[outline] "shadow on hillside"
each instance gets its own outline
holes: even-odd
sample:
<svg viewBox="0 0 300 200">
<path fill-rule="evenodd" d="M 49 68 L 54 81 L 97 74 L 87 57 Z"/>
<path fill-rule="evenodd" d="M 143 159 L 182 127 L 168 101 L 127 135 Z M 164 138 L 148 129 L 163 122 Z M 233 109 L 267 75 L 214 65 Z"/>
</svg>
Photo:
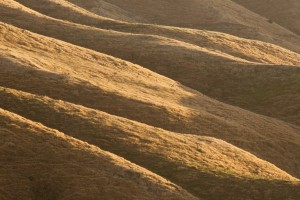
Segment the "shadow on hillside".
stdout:
<svg viewBox="0 0 300 200">
<path fill-rule="evenodd" d="M 8 60 L 2 59 L 0 62 L 1 71 L 0 72 L 0 84 L 1 86 L 19 90 L 30 93 L 49 97 L 54 99 L 61 100 L 84 106 L 89 108 L 96 109 L 115 115 L 131 119 L 150 125 L 159 126 L 168 129 L 175 127 L 181 128 L 180 127 L 165 108 L 134 100 L 112 93 L 102 90 L 101 88 L 79 79 L 75 79 L 67 74 L 57 74 L 40 70 L 30 69 L 26 69 L 22 66 Z"/>
</svg>

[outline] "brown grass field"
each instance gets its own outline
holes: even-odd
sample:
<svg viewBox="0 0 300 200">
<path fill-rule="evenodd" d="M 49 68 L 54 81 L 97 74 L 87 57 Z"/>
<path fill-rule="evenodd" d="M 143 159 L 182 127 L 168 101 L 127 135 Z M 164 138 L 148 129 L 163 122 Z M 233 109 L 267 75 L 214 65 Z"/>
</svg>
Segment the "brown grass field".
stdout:
<svg viewBox="0 0 300 200">
<path fill-rule="evenodd" d="M 278 12 L 281 1 L 275 1 L 271 9 L 265 12 L 269 5 L 266 1 L 189 0 L 185 1 L 155 0 L 100 0 L 1 0 L 0 6 L 0 200 L 93 200 L 146 199 L 261 200 L 300 200 L 300 38 L 296 20 L 288 21 L 299 5 L 295 0 L 286 5 L 290 12 Z"/>
</svg>

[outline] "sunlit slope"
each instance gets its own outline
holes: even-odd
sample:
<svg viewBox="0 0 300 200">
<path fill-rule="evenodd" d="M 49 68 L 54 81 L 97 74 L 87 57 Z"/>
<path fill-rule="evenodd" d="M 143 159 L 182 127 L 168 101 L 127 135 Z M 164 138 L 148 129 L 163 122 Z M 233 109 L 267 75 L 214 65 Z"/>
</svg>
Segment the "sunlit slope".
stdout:
<svg viewBox="0 0 300 200">
<path fill-rule="evenodd" d="M 80 8 L 84 8 L 97 15 L 108 18 L 122 21 L 127 22 L 137 23 L 140 22 L 149 22 L 149 21 L 141 17 L 135 15 L 135 14 L 125 10 L 121 8 L 106 1 L 102 0 L 94 1 L 95 0 L 83 1 L 66 1 L 64 0 L 64 2 L 68 2 L 72 3 L 72 2 Z M 59 2 L 59 4 L 61 4 L 61 0 L 56 1 L 56 0 L 51 1 L 54 2 Z"/>
<path fill-rule="evenodd" d="M 109 0 L 105 1 L 57 0 L 40 1 L 34 0 L 2 0 L 0 7 L 0 138 L 4 138 L 0 143 L 0 186 L 0 199 L 52 199 L 158 199 L 235 199 L 298 200 L 300 196 L 300 130 L 299 111 L 300 93 L 299 54 L 269 43 L 239 38 L 224 33 L 199 30 L 197 24 L 191 25 L 194 29 L 148 24 L 131 23 L 136 22 L 151 23 L 150 10 L 156 9 L 155 3 L 165 6 L 169 17 L 177 10 L 179 15 L 190 10 L 187 19 L 204 14 L 211 23 L 200 26 L 213 29 L 213 25 L 223 30 L 232 27 L 245 37 L 255 37 L 267 41 L 274 41 L 292 49 L 297 46 L 294 35 L 275 24 L 268 22 L 274 29 L 262 25 L 259 16 L 240 7 L 231 1 L 205 0 L 192 1 L 194 7 L 186 6 L 179 12 L 178 7 L 185 4 L 175 1 L 176 5 L 170 5 L 171 1 L 154 0 L 143 5 L 148 5 L 143 12 L 147 21 L 135 11 L 143 0 L 128 8 L 136 0 Z M 195 6 L 200 10 L 209 4 L 205 13 L 192 13 Z M 161 15 L 158 7 L 156 18 L 173 21 Z M 248 111 L 243 108 L 273 117 L 268 117 Z M 242 32 L 236 27 L 248 26 Z M 239 106 L 234 107 L 214 99 Z M 256 19 L 258 25 L 251 27 Z M 97 4 L 90 12 L 90 7 Z"/>
<path fill-rule="evenodd" d="M 0 109 L 0 160 L 1 164 L 0 173 L 1 192 L 0 196 L 2 200 L 20 199 L 24 200 L 35 199 L 60 199 L 67 200 L 76 199 L 80 200 L 87 199 L 121 199 L 197 199 L 177 186 L 154 174 L 125 160 L 124 159 L 83 142 L 67 136 L 55 130 L 46 127 L 41 124 L 33 122 L 7 111 Z"/>
<path fill-rule="evenodd" d="M 266 0 L 233 0 L 248 9 L 261 15 L 267 18 L 268 18 L 270 23 L 276 23 L 294 32 L 299 35 L 300 33 L 300 2 L 297 0 L 291 0 L 287 1 L 283 0 L 272 0 L 270 6 L 270 1 Z"/>
<path fill-rule="evenodd" d="M 191 44 L 159 36 L 140 34 L 133 34 L 111 31 L 84 26 L 56 20 L 46 17 L 24 7 L 20 10 L 15 2 L 6 3 L 1 3 L 1 9 L 2 20 L 26 29 L 63 40 L 98 51 L 113 55 L 139 64 L 161 74 L 169 77 L 203 93 L 212 97 L 230 104 L 236 105 L 258 113 L 274 117 L 299 125 L 299 112 L 293 112 L 299 109 L 299 85 L 299 67 L 295 66 L 270 65 L 254 63 L 248 61 L 225 53 L 212 51 L 208 49 Z M 279 110 L 277 105 L 281 105 Z M 293 108 L 289 108 L 292 104 Z"/>
<path fill-rule="evenodd" d="M 1 29 L 2 38 L 0 47 L 1 53 L 0 71 L 1 75 L 0 85 L 5 87 L 12 88 L 35 94 L 44 95 L 54 99 L 59 99 L 102 111 L 175 132 L 212 136 L 226 141 L 250 152 L 261 158 L 274 164 L 295 176 L 299 177 L 298 165 L 300 148 L 299 143 L 299 128 L 280 121 L 254 114 L 250 112 L 215 101 L 193 90 L 187 88 L 169 79 L 154 73 L 139 66 L 83 48 L 28 32 L 26 32 L 8 25 L 2 24 Z"/>
<path fill-rule="evenodd" d="M 72 104 L 22 92 L 6 88 L 0 88 L 1 99 L 0 107 L 9 109 L 27 118 L 35 120 L 48 126 L 64 132 L 72 136 L 100 147 L 105 150 L 115 153 L 168 179 L 199 197 L 206 199 L 217 199 L 221 197 L 224 199 L 231 199 L 234 195 L 236 199 L 243 199 L 247 197 L 260 198 L 264 197 L 264 190 L 272 190 L 268 198 L 277 199 L 287 197 L 296 198 L 299 194 L 295 190 L 300 187 L 299 182 L 291 182 L 296 180 L 273 165 L 261 160 L 246 152 L 220 140 L 201 136 L 194 136 L 168 132 L 123 118 L 116 117 L 99 111 Z M 211 187 L 214 191 L 207 190 Z"/>
<path fill-rule="evenodd" d="M 155 0 L 151 1 L 145 0 L 89 0 L 88 2 L 84 0 L 67 0 L 73 3 L 85 8 L 99 15 L 103 13 L 101 9 L 105 3 L 109 3 L 112 12 L 113 12 L 111 16 L 103 15 L 112 18 L 131 22 L 133 21 L 145 23 L 159 24 L 198 29 L 205 29 L 223 32 L 246 38 L 256 39 L 284 46 L 299 51 L 299 36 L 277 24 L 268 22 L 268 19 L 263 17 L 258 14 L 254 13 L 230 0 L 188 0 L 184 1 L 178 0 Z M 116 8 L 131 14 L 124 18 L 117 15 L 118 12 Z"/>
<path fill-rule="evenodd" d="M 221 52 L 245 59 L 250 61 L 274 64 L 285 64 L 300 65 L 300 55 L 283 48 L 271 44 L 253 40 L 248 40 L 217 32 L 213 32 L 201 30 L 179 28 L 146 24 L 127 23 L 106 18 L 96 15 L 67 1 L 63 0 L 50 0 L 41 2 L 37 0 L 19 0 L 17 1 L 32 9 L 52 17 L 90 26 L 99 28 L 132 33 L 156 35 L 170 38 L 189 43 L 206 48 L 212 51 Z M 89 3 L 94 1 L 88 1 Z"/>
</svg>

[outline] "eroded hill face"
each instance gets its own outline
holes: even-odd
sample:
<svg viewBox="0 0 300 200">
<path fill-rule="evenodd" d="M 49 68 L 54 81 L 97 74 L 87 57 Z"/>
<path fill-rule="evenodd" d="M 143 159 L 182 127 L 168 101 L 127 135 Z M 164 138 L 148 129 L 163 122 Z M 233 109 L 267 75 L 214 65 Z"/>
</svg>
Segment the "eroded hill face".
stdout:
<svg viewBox="0 0 300 200">
<path fill-rule="evenodd" d="M 0 119 L 0 133 L 5 138 L 0 153 L 0 162 L 5 164 L 0 173 L 5 175 L 0 181 L 8 185 L 12 184 L 0 197 L 6 200 L 16 198 L 20 193 L 26 199 L 88 199 L 121 199 L 279 199 L 299 199 L 300 134 L 299 121 L 299 71 L 300 55 L 285 48 L 261 41 L 244 39 L 224 33 L 195 29 L 180 28 L 131 22 L 151 22 L 150 11 L 158 5 L 150 3 L 145 11 L 137 15 L 140 2 L 128 1 L 69 1 L 59 0 L 41 1 L 5 0 L 0 3 Z M 222 13 L 223 19 L 249 23 L 249 19 L 237 18 L 240 14 L 228 11 L 240 7 L 235 4 L 215 1 L 213 6 L 206 7 Z M 207 1 L 195 1 L 184 12 L 200 9 L 199 5 L 207 6 Z M 171 16 L 181 4 L 175 2 L 165 14 Z M 225 3 L 228 7 L 222 11 L 216 8 Z M 134 10 L 128 11 L 127 6 L 135 2 Z M 170 5 L 169 1 L 156 1 L 161 5 Z M 212 22 L 217 20 L 202 12 Z M 196 11 L 185 17 L 197 16 Z M 54 170 L 51 163 L 59 163 Z M 20 184 L 13 184 L 16 179 L 20 179 Z M 165 16 L 156 14 L 156 20 Z M 81 171 L 75 178 L 74 171 Z M 238 108 L 224 103 L 230 103 Z"/>
</svg>

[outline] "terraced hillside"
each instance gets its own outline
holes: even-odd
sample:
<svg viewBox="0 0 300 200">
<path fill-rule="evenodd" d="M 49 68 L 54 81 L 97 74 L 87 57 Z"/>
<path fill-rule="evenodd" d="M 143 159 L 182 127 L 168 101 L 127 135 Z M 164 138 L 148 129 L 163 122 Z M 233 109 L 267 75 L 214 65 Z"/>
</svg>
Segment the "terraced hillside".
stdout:
<svg viewBox="0 0 300 200">
<path fill-rule="evenodd" d="M 194 29 L 182 28 L 187 26 L 169 22 L 155 21 L 149 16 L 156 4 L 152 1 L 143 13 L 138 12 L 139 3 L 133 0 L 123 1 L 73 1 L 56 0 L 44 1 L 2 0 L 0 4 L 0 135 L 0 169 L 0 199 L 190 199 L 300 199 L 300 193 L 300 111 L 300 83 L 300 55 L 287 48 L 290 41 L 282 41 L 286 48 L 263 41 L 245 39 L 224 33 L 201 30 L 201 26 L 193 26 Z M 174 2 L 170 10 L 159 11 L 162 15 L 152 14 L 163 21 L 163 13 L 172 17 L 172 12 L 182 6 L 180 2 Z M 215 1 L 214 8 L 228 19 L 236 19 L 226 8 L 221 13 L 219 1 Z M 193 7 L 208 5 L 207 1 L 195 1 Z M 157 1 L 158 5 L 170 5 L 169 1 Z M 219 23 L 207 14 L 202 13 L 214 23 Z M 232 6 L 239 8 L 237 4 L 226 4 L 232 12 Z M 196 13 L 190 12 L 191 17 L 197 18 Z M 150 23 L 155 23 L 174 26 L 163 26 Z M 263 18 L 256 14 L 251 14 L 258 18 Z"/>
</svg>

